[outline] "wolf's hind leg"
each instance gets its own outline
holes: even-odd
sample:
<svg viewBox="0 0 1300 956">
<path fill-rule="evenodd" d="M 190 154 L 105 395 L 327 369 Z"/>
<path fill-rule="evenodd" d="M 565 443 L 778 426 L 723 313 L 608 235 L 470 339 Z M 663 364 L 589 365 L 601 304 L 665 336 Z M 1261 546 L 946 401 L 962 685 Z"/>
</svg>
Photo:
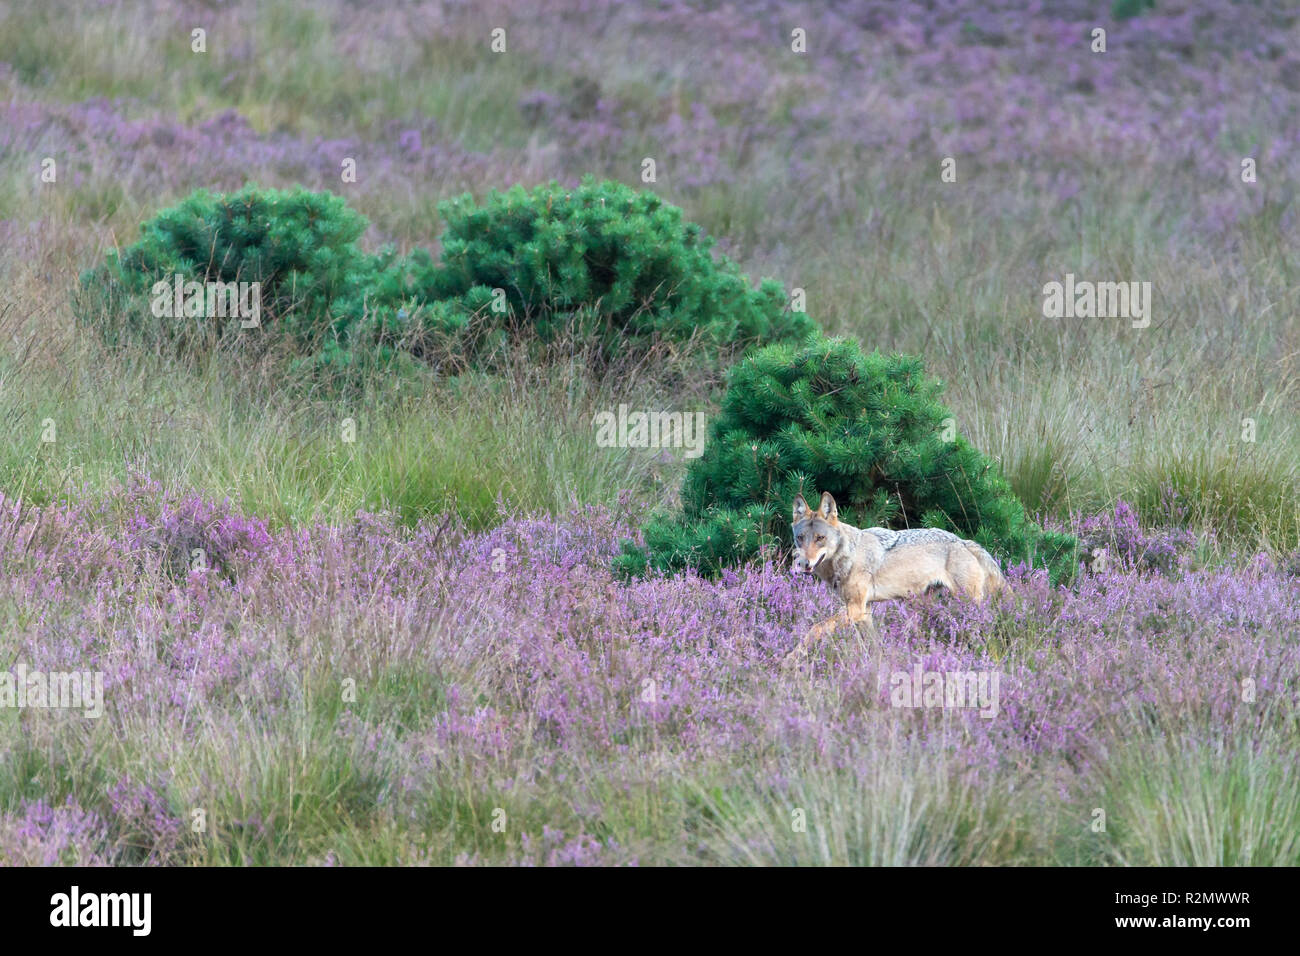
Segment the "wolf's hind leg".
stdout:
<svg viewBox="0 0 1300 956">
<path fill-rule="evenodd" d="M 950 552 L 948 561 L 945 569 L 952 583 L 951 590 L 955 593 L 981 603 L 985 597 L 984 575 L 976 556 L 965 546 L 967 542 L 960 542 Z"/>
</svg>

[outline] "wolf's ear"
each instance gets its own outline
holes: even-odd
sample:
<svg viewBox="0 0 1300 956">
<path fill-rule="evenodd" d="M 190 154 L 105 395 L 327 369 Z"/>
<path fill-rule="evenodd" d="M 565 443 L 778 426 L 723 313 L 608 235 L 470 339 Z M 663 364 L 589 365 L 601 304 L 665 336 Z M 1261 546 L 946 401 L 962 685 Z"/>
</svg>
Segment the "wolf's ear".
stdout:
<svg viewBox="0 0 1300 956">
<path fill-rule="evenodd" d="M 838 523 L 836 502 L 829 492 L 824 492 L 822 496 L 818 511 L 827 521 L 833 524 Z"/>
<path fill-rule="evenodd" d="M 797 522 L 803 519 L 809 513 L 809 507 L 801 494 L 795 498 L 793 505 L 793 521 Z"/>
</svg>

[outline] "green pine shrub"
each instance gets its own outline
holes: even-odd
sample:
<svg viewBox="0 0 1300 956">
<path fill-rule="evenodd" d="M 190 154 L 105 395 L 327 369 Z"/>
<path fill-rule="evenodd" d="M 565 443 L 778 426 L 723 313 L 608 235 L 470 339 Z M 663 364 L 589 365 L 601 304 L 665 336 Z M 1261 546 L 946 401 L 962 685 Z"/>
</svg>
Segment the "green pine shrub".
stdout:
<svg viewBox="0 0 1300 956">
<path fill-rule="evenodd" d="M 325 192 L 267 190 L 251 185 L 231 195 L 198 191 L 142 225 L 139 241 L 119 252 L 111 250 L 103 264 L 82 274 L 73 307 L 80 319 L 97 327 L 109 345 L 145 342 L 184 357 L 206 352 L 219 345 L 243 345 L 257 351 L 286 340 L 295 354 L 325 363 L 347 352 L 359 336 L 370 349 L 383 340 L 386 329 L 368 326 L 365 304 L 378 275 L 395 272 L 394 255 L 369 256 L 355 245 L 368 223 L 338 196 Z M 155 294 L 155 283 L 171 284 L 178 273 L 185 282 L 260 282 L 260 327 L 244 329 L 239 320 L 214 316 L 156 316 L 154 306 L 164 307 L 171 293 Z"/>
<path fill-rule="evenodd" d="M 400 257 L 390 248 L 372 256 L 355 245 L 368 223 L 333 193 L 246 188 L 229 196 L 199 191 L 142 225 L 140 240 L 83 274 L 73 304 L 79 318 L 97 327 L 109 345 L 144 342 L 187 358 L 230 344 L 260 353 L 286 343 L 295 368 L 320 376 L 360 377 L 375 369 L 391 370 L 454 355 L 456 368 L 485 367 L 510 342 L 571 340 L 605 363 L 616 355 L 639 354 L 655 342 L 696 342 L 715 363 L 754 343 L 800 339 L 814 329 L 806 314 L 788 311 L 784 287 L 770 278 L 754 289 L 732 261 L 712 253 L 713 240 L 652 193 L 590 179 L 570 192 L 553 183 L 528 191 L 518 186 L 476 204 L 468 195 L 439 204 L 446 226 L 438 261 L 422 248 Z M 154 286 L 179 274 L 185 282 L 261 282 L 261 327 L 253 332 L 226 318 L 156 316 Z"/>
<path fill-rule="evenodd" d="M 767 278 L 755 290 L 731 259 L 713 253 L 714 241 L 697 225 L 683 221 L 682 211 L 650 192 L 638 192 L 622 184 L 588 178 L 571 190 L 553 182 L 528 191 L 518 185 L 503 193 L 493 192 L 479 205 L 468 195 L 438 204 L 445 224 L 439 268 L 417 261 L 411 269 L 410 292 L 418 300 L 431 303 L 457 302 L 460 307 L 428 316 L 426 328 L 446 335 L 450 323 L 465 327 L 475 319 L 506 330 L 526 330 L 544 343 L 567 334 L 598 342 L 604 358 L 660 340 L 694 340 L 714 350 L 743 349 L 751 344 L 802 339 L 815 328 L 806 314 L 790 312 L 782 284 Z"/>
<path fill-rule="evenodd" d="M 1031 521 L 996 466 L 951 429 L 951 412 L 940 402 L 941 383 L 925 375 L 921 359 L 904 355 L 864 354 L 854 341 L 820 337 L 802 345 L 778 344 L 756 351 L 731 370 L 720 415 L 713 421 L 703 455 L 691 463 L 683 486 L 681 514 L 653 517 L 644 530 L 645 547 L 626 541 L 615 566 L 625 575 L 677 571 L 691 566 L 707 576 L 767 553 L 788 553 L 791 546 L 790 508 L 797 493 L 813 501 L 824 490 L 834 495 L 841 519 L 857 527 L 939 527 L 975 540 L 1006 562 L 1046 566 L 1055 582 L 1073 575 L 1076 545 L 1070 534 L 1043 530 Z"/>
</svg>

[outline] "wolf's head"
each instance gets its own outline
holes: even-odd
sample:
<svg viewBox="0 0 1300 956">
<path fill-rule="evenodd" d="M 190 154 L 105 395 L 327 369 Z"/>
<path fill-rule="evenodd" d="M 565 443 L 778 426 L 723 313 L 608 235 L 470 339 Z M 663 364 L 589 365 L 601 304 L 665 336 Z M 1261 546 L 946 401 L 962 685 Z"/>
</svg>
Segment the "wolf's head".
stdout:
<svg viewBox="0 0 1300 956">
<path fill-rule="evenodd" d="M 792 531 L 794 543 L 792 570 L 815 573 L 824 561 L 829 568 L 842 539 L 841 527 L 838 519 L 835 501 L 829 493 L 823 493 L 819 506 L 815 511 L 810 509 L 802 495 L 797 496 L 793 505 Z"/>
</svg>

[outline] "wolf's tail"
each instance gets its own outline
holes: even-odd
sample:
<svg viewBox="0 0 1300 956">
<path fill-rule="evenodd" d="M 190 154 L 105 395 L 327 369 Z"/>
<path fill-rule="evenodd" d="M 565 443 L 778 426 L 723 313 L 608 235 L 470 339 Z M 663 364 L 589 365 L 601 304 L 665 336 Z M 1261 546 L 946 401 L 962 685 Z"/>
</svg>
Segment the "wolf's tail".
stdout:
<svg viewBox="0 0 1300 956">
<path fill-rule="evenodd" d="M 964 543 L 974 556 L 987 575 L 986 588 L 987 593 L 991 595 L 1002 591 L 1006 586 L 1006 581 L 996 560 L 979 544 L 970 540 L 965 540 Z"/>
</svg>

